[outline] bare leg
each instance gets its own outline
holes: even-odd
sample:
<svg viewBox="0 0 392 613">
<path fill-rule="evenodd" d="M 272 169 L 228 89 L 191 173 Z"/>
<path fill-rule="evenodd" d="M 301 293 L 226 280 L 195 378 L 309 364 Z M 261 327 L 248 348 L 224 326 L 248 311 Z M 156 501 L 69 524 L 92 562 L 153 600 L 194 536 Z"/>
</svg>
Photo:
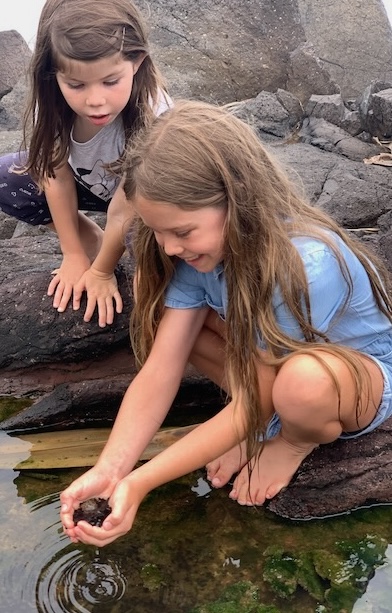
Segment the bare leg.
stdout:
<svg viewBox="0 0 392 613">
<path fill-rule="evenodd" d="M 227 386 L 224 375 L 225 348 L 224 347 L 225 324 L 216 313 L 211 310 L 207 318 L 204 326 L 195 344 L 189 361 L 195 366 L 197 370 L 207 377 L 220 387 L 227 392 Z M 227 483 L 233 475 L 241 469 L 246 462 L 246 451 L 242 444 L 237 446 L 228 452 L 207 465 L 207 477 L 214 487 L 221 487 Z"/>
<path fill-rule="evenodd" d="M 250 478 L 247 466 L 241 470 L 234 483 L 230 496 L 241 504 L 252 505 L 260 505 L 277 494 L 282 488 L 288 485 L 293 475 L 307 455 L 320 444 L 328 443 L 337 439 L 343 431 L 353 431 L 363 428 L 373 420 L 382 397 L 383 385 L 382 375 L 376 364 L 363 356 L 362 363 L 370 375 L 371 387 L 368 394 L 364 392 L 363 404 L 364 408 L 357 421 L 355 402 L 355 387 L 348 367 L 341 359 L 331 354 L 322 353 L 323 358 L 333 371 L 339 383 L 341 392 L 340 411 L 338 409 L 338 394 L 331 377 L 315 357 L 307 355 L 295 355 L 283 365 L 276 378 L 273 388 L 273 403 L 282 425 L 281 432 L 275 437 L 267 441 L 259 457 L 251 461 L 250 466 L 252 470 Z"/>
</svg>

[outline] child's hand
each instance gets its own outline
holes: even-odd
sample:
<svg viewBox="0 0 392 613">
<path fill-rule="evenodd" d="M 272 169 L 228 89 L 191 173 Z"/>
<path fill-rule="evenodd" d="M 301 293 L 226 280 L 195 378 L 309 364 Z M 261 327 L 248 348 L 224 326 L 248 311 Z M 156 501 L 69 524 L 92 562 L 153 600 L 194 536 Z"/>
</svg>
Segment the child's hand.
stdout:
<svg viewBox="0 0 392 613">
<path fill-rule="evenodd" d="M 60 312 L 64 312 L 71 298 L 75 286 L 90 266 L 90 261 L 87 256 L 79 255 L 75 256 L 71 255 L 64 255 L 63 260 L 59 268 L 52 272 L 53 278 L 48 286 L 47 295 L 54 296 L 53 301 L 53 307 Z"/>
<path fill-rule="evenodd" d="M 113 492 L 118 480 L 108 473 L 106 474 L 103 470 L 93 467 L 77 479 L 66 489 L 60 495 L 61 506 L 60 515 L 66 534 L 70 537 L 73 542 L 79 541 L 75 534 L 75 527 L 73 519 L 74 511 L 79 507 L 80 503 L 94 497 L 108 499 Z"/>
<path fill-rule="evenodd" d="M 87 291 L 87 304 L 84 316 L 84 322 L 90 321 L 96 306 L 98 309 L 98 322 L 100 327 L 105 327 L 106 324 L 112 324 L 114 320 L 114 310 L 118 313 L 122 313 L 123 304 L 121 296 L 118 289 L 117 279 L 114 273 L 110 274 L 101 272 L 91 266 L 84 274 L 74 288 L 73 299 L 73 309 L 80 309 L 80 302 L 83 291 Z"/>
<path fill-rule="evenodd" d="M 61 510 L 61 518 L 66 532 L 74 543 L 81 542 L 99 547 L 104 546 L 112 542 L 119 537 L 127 533 L 132 527 L 137 510 L 147 491 L 137 479 L 137 470 L 118 482 L 109 500 L 112 511 L 104 521 L 101 527 L 92 526 L 87 521 L 79 521 L 75 527 L 72 517 L 75 506 L 75 498 L 69 494 L 69 490 L 73 487 L 73 483 L 61 496 L 62 505 Z M 107 494 L 96 492 L 87 496 L 107 497 Z"/>
</svg>

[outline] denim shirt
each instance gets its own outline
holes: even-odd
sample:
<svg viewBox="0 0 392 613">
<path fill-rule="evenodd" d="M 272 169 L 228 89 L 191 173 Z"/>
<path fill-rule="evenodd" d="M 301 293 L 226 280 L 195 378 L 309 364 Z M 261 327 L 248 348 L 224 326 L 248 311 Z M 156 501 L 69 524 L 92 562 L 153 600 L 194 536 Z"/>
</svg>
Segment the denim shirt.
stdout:
<svg viewBox="0 0 392 613">
<path fill-rule="evenodd" d="M 333 233 L 329 233 L 334 239 L 346 263 L 352 279 L 352 296 L 342 312 L 349 290 L 335 254 L 329 246 L 321 240 L 310 237 L 296 237 L 291 239 L 303 261 L 308 282 L 312 322 L 314 327 L 327 335 L 331 342 L 351 347 L 388 363 L 392 369 L 392 325 L 376 304 L 366 272 L 359 260 L 341 239 Z M 177 260 L 175 273 L 167 289 L 165 303 L 167 307 L 178 309 L 210 307 L 224 319 L 227 311 L 227 289 L 222 264 L 209 273 L 199 272 L 182 260 Z M 284 333 L 297 340 L 305 340 L 295 319 L 282 299 L 280 288 L 276 287 L 273 296 L 273 306 L 277 322 Z M 261 348 L 263 346 L 263 333 L 259 331 Z"/>
</svg>

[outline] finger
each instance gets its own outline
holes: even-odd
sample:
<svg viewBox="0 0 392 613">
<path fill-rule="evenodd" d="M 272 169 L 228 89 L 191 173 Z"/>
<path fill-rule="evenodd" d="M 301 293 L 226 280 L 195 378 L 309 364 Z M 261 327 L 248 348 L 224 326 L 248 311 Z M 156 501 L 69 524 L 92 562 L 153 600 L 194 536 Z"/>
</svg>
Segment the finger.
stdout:
<svg viewBox="0 0 392 613">
<path fill-rule="evenodd" d="M 102 527 L 91 526 L 88 522 L 80 521 L 75 528 L 73 538 L 77 538 L 80 542 L 101 547 L 113 542 L 117 538 L 125 534 L 127 530 L 122 530 L 117 527 L 116 529 L 107 530 Z"/>
<path fill-rule="evenodd" d="M 72 306 L 73 310 L 79 310 L 80 306 L 81 298 L 83 293 L 83 289 L 81 289 L 77 286 L 74 286 Z"/>
<path fill-rule="evenodd" d="M 59 276 L 56 275 L 50 282 L 48 287 L 47 294 L 48 296 L 52 296 L 61 280 Z"/>
<path fill-rule="evenodd" d="M 113 323 L 114 319 L 114 310 L 113 299 L 112 297 L 108 297 L 105 302 L 106 312 L 106 323 L 110 325 L 111 324 Z"/>
<path fill-rule="evenodd" d="M 66 285 L 63 289 L 60 302 L 59 301 L 58 308 L 57 307 L 58 312 L 64 312 L 71 298 L 72 294 L 72 285 Z"/>
<path fill-rule="evenodd" d="M 106 299 L 102 298 L 97 299 L 98 317 L 98 323 L 100 327 L 105 327 L 107 322 L 107 304 Z"/>
<path fill-rule="evenodd" d="M 91 319 L 94 313 L 97 303 L 97 302 L 96 298 L 91 296 L 87 293 L 87 303 L 84 315 L 84 321 L 88 323 Z"/>
<path fill-rule="evenodd" d="M 116 311 L 117 313 L 121 313 L 123 309 L 123 301 L 119 291 L 116 291 L 113 297 L 115 302 L 116 307 Z"/>
</svg>

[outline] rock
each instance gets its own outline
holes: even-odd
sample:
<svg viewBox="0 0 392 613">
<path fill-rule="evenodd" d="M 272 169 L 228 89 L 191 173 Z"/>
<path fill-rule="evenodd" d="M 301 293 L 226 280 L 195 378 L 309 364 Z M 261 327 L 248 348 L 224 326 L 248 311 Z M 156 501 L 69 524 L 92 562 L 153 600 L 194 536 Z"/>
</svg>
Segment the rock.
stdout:
<svg viewBox="0 0 392 613">
<path fill-rule="evenodd" d="M 1 59 L 0 80 L 0 99 L 12 90 L 18 81 L 26 72 L 32 53 L 23 37 L 16 30 L 0 31 L 0 55 Z"/>
<path fill-rule="evenodd" d="M 392 139 L 392 87 L 373 94 L 372 97 L 372 113 L 371 128 L 369 131 L 376 136 L 382 139 Z"/>
<path fill-rule="evenodd" d="M 22 130 L 22 118 L 26 107 L 28 90 L 26 77 L 24 75 L 18 81 L 9 93 L 2 98 L 0 104 L 0 127 L 7 130 Z M 18 146 L 16 150 L 19 148 L 19 143 Z"/>
<path fill-rule="evenodd" d="M 392 80 L 392 31 L 382 0 L 328 0 L 298 0 L 298 6 L 306 39 L 313 44 L 316 56 L 320 58 L 328 72 L 332 81 L 338 84 L 344 99 L 357 97 L 372 80 Z M 336 92 L 319 92 L 315 87 L 311 94 L 332 93 Z"/>
<path fill-rule="evenodd" d="M 307 42 L 302 44 L 292 52 L 290 54 L 286 88 L 298 97 L 304 105 L 312 94 L 322 95 L 340 93 L 340 86 L 332 80 L 328 69 L 316 54 L 312 42 Z"/>
<path fill-rule="evenodd" d="M 113 325 L 101 329 L 98 325 L 96 317 L 88 324 L 84 323 L 80 312 L 73 311 L 69 306 L 64 313 L 58 313 L 52 306 L 52 299 L 46 295 L 51 271 L 57 267 L 60 262 L 57 237 L 45 234 L 39 237 L 4 240 L 0 242 L 0 258 L 2 262 L 2 271 L 0 303 L 0 369 L 25 367 L 59 361 L 72 362 L 83 361 L 88 356 L 97 358 L 129 343 L 128 321 L 131 304 L 128 282 L 131 264 L 117 267 L 117 274 L 125 302 L 123 314 L 117 314 Z"/>
<path fill-rule="evenodd" d="M 332 94 L 341 92 L 345 99 L 358 96 L 372 79 L 392 79 L 392 43 L 391 28 L 381 0 L 370 0 L 366 3 L 347 0 L 294 0 L 290 2 L 283 0 L 249 0 L 245 3 L 234 0 L 219 2 L 208 0 L 196 3 L 173 0 L 150 0 L 148 20 L 151 25 L 151 38 L 154 55 L 168 80 L 173 96 L 202 99 L 212 102 L 232 102 L 254 97 L 262 90 L 274 92 L 279 88 L 288 90 L 304 102 L 313 94 Z"/>
<path fill-rule="evenodd" d="M 374 115 L 373 107 L 374 95 L 384 90 L 391 88 L 392 84 L 383 80 L 379 80 L 375 79 L 370 81 L 370 83 L 364 90 L 359 97 L 358 102 L 358 106 L 362 125 L 364 126 L 364 130 L 372 134 L 377 135 L 378 131 L 377 121 L 375 120 Z"/>
<path fill-rule="evenodd" d="M 328 122 L 341 127 L 347 131 L 351 136 L 355 136 L 362 132 L 362 126 L 359 111 L 348 110 L 340 93 L 332 95 L 312 95 L 309 100 L 306 107 L 306 113 L 308 117 L 314 117 L 323 119 Z"/>
</svg>

